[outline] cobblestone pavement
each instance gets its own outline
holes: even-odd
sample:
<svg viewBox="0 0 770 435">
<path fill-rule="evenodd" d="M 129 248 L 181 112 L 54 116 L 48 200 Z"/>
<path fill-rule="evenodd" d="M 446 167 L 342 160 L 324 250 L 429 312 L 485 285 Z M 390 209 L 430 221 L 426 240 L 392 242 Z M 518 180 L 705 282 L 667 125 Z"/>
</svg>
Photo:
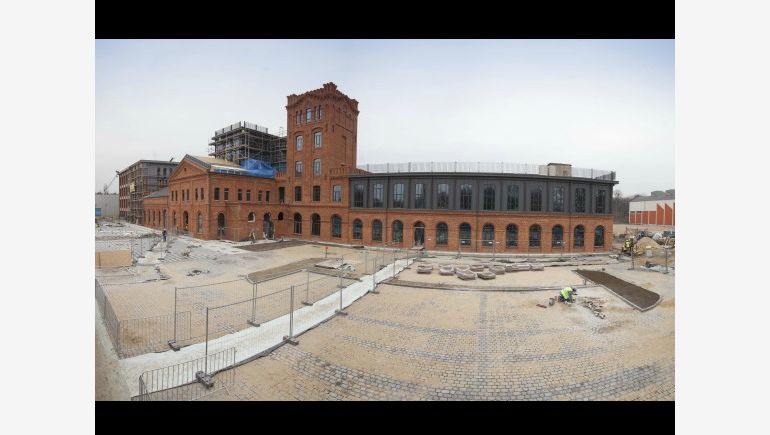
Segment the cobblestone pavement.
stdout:
<svg viewBox="0 0 770 435">
<path fill-rule="evenodd" d="M 234 384 L 204 400 L 674 400 L 674 312 L 673 277 L 660 276 L 653 283 L 635 282 L 664 294 L 664 303 L 643 314 L 599 287 L 580 290 L 579 297 L 597 297 L 604 303 L 605 319 L 599 319 L 583 306 L 559 304 L 545 309 L 535 306 L 556 292 L 500 293 L 421 289 L 382 285 L 378 287 L 380 294 L 370 294 L 348 308 L 349 315 L 336 317 L 299 337 L 299 346 L 285 345 L 269 355 L 237 368 Z M 631 273 L 624 280 L 647 276 Z"/>
</svg>

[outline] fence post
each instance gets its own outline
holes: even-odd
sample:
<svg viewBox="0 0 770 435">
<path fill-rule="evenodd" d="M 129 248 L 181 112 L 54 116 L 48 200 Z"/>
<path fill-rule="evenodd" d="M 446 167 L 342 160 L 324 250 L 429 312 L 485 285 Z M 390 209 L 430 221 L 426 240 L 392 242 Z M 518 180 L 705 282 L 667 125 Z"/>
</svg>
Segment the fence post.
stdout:
<svg viewBox="0 0 770 435">
<path fill-rule="evenodd" d="M 253 287 L 252 310 L 251 320 L 246 323 L 248 323 L 253 326 L 258 327 L 260 326 L 260 324 L 256 322 L 256 306 L 258 286 L 258 284 L 256 281 L 252 283 Z"/>
<path fill-rule="evenodd" d="M 668 248 L 666 247 L 664 247 L 665 257 L 665 274 L 668 274 Z"/>
<path fill-rule="evenodd" d="M 290 297 L 289 330 L 289 335 L 284 337 L 284 341 L 289 343 L 296 346 L 299 342 L 294 339 L 293 332 L 293 322 L 294 304 L 293 306 L 294 298 L 294 288 L 293 284 L 290 288 Z"/>
<path fill-rule="evenodd" d="M 347 315 L 347 313 L 343 311 L 343 298 L 342 300 L 343 295 L 342 294 L 344 287 L 342 284 L 342 274 L 341 272 L 340 276 L 339 295 L 340 293 L 339 305 L 339 309 L 335 310 L 335 313 L 339 315 Z"/>
<path fill-rule="evenodd" d="M 178 322 L 177 313 L 177 288 L 175 285 L 174 296 L 174 307 L 173 322 L 174 326 L 173 329 L 174 333 L 173 334 L 173 338 L 167 342 L 169 346 L 172 350 L 176 351 L 181 350 L 177 344 L 177 320 Z"/>
<path fill-rule="evenodd" d="M 397 250 L 395 248 L 394 250 L 394 254 L 393 259 L 394 257 L 393 268 L 393 278 L 395 278 L 396 274 L 396 254 Z"/>
<path fill-rule="evenodd" d="M 207 367 L 208 357 L 208 353 L 209 329 L 209 307 L 206 307 L 206 317 L 205 326 L 206 330 L 205 337 L 205 356 L 204 375 L 208 373 Z"/>
<path fill-rule="evenodd" d="M 306 295 L 305 300 L 301 302 L 303 305 L 312 306 L 313 304 L 309 302 L 309 294 L 310 272 L 308 268 L 306 271 L 306 277 L 307 275 L 306 282 Z"/>
</svg>

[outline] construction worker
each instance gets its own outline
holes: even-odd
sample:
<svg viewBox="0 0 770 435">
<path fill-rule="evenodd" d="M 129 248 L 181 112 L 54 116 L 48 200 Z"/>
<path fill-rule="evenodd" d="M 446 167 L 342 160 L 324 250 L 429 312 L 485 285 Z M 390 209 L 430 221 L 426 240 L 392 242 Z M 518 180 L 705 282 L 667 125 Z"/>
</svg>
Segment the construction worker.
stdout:
<svg viewBox="0 0 770 435">
<path fill-rule="evenodd" d="M 631 238 L 629 238 L 625 240 L 624 245 L 624 252 L 625 252 L 630 256 L 632 255 L 632 251 L 633 241 Z"/>
<path fill-rule="evenodd" d="M 168 241 L 167 240 L 167 230 L 164 228 L 162 232 L 163 243 L 164 242 Z"/>
<path fill-rule="evenodd" d="M 250 234 L 251 244 L 255 244 L 256 242 L 256 235 L 254 230 L 252 230 Z"/>
<path fill-rule="evenodd" d="M 572 287 L 564 287 L 560 292 L 559 297 L 559 301 L 564 302 L 574 302 L 573 295 L 573 294 L 577 295 L 577 290 Z"/>
</svg>

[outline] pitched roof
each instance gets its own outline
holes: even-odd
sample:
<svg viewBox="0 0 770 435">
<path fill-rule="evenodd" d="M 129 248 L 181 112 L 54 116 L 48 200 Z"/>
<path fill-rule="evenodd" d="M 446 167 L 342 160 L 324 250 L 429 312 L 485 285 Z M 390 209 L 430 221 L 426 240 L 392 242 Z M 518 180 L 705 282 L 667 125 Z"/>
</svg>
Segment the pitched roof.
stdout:
<svg viewBox="0 0 770 435">
<path fill-rule="evenodd" d="M 655 196 L 656 195 L 644 196 L 638 196 L 631 200 L 631 202 L 653 201 L 660 200 L 671 200 L 675 199 L 675 193 L 673 192 L 669 193 L 667 192 L 663 194 Z"/>
<path fill-rule="evenodd" d="M 168 195 L 168 187 L 163 188 L 144 197 L 143 196 L 144 199 L 149 198 L 163 197 L 167 197 Z"/>
</svg>

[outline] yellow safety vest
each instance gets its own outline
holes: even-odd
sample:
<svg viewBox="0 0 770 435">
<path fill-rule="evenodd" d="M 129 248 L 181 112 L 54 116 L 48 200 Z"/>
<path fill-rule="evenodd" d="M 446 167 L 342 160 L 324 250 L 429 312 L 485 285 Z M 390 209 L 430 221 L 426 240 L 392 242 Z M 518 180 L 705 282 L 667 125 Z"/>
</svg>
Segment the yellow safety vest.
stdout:
<svg viewBox="0 0 770 435">
<path fill-rule="evenodd" d="M 561 294 L 564 299 L 568 299 L 570 298 L 573 291 L 571 288 L 572 287 L 566 287 L 561 290 Z"/>
</svg>

